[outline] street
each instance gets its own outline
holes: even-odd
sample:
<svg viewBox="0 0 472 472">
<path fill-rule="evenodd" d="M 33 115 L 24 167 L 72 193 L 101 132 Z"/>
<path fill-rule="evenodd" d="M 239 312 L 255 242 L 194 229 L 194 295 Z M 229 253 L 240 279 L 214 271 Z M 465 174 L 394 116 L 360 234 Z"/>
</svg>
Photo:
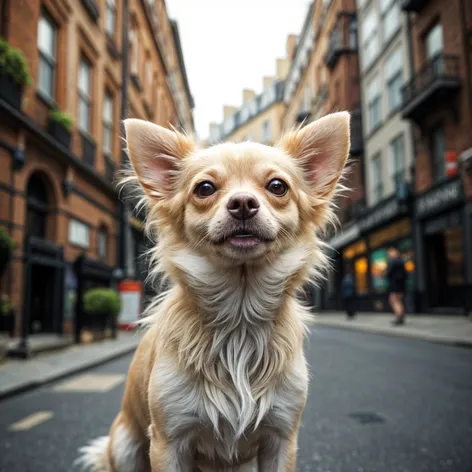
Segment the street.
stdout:
<svg viewBox="0 0 472 472">
<path fill-rule="evenodd" d="M 472 350 L 407 339 L 318 327 L 312 333 L 306 350 L 312 376 L 309 399 L 304 415 L 299 442 L 298 470 L 322 472 L 432 472 L 439 471 L 472 472 Z M 120 404 L 126 372 L 132 356 L 128 356 L 70 378 L 0 402 L 0 472 L 66 472 L 74 470 L 72 464 L 77 455 L 77 449 L 90 439 L 106 434 Z"/>
</svg>

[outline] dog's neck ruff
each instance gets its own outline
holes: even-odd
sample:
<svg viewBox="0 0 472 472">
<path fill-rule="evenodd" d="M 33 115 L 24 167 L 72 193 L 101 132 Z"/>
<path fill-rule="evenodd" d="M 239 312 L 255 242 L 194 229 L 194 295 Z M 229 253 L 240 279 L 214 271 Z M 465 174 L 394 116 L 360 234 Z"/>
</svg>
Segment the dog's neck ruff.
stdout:
<svg viewBox="0 0 472 472">
<path fill-rule="evenodd" d="M 234 434 L 240 438 L 249 427 L 257 427 L 271 406 L 275 378 L 283 371 L 294 347 L 290 345 L 293 340 L 286 331 L 304 327 L 303 320 L 292 320 L 292 326 L 276 330 L 274 324 L 282 306 L 290 297 L 295 304 L 293 294 L 287 294 L 287 286 L 292 278 L 306 265 L 307 251 L 302 248 L 297 248 L 280 255 L 273 263 L 257 267 L 250 266 L 225 269 L 216 267 L 204 258 L 186 253 L 177 254 L 171 261 L 184 274 L 186 283 L 196 295 L 201 313 L 205 318 L 205 331 L 212 333 L 205 346 L 195 346 L 196 352 L 188 352 L 186 357 L 198 359 L 204 356 L 205 360 L 200 370 L 206 384 L 205 391 L 213 393 L 208 397 L 212 405 L 208 412 L 216 431 L 220 430 L 219 419 L 224 419 L 234 430 Z"/>
</svg>

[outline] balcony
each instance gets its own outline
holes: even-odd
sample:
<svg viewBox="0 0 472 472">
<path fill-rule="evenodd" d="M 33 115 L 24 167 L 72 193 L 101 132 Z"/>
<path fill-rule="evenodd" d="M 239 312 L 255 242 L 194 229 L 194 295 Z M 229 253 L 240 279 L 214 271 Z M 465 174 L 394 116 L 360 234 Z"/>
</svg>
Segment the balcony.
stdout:
<svg viewBox="0 0 472 472">
<path fill-rule="evenodd" d="M 457 93 L 460 87 L 459 58 L 455 56 L 440 54 L 427 61 L 423 67 L 417 72 L 410 82 L 405 85 L 402 90 L 402 116 L 413 121 L 419 121 L 433 108 L 439 104 L 449 103 L 448 101 Z"/>
<path fill-rule="evenodd" d="M 350 14 L 340 15 L 336 24 L 331 31 L 330 34 L 327 51 L 324 60 L 326 65 L 330 70 L 334 69 L 340 57 L 344 54 L 355 53 L 357 50 L 357 35 L 355 18 Z"/>
<path fill-rule="evenodd" d="M 357 156 L 362 154 L 363 150 L 363 142 L 362 121 L 362 117 L 360 109 L 355 109 L 351 114 L 351 119 L 350 128 L 351 134 L 350 138 L 351 142 L 350 153 L 353 156 Z"/>
<path fill-rule="evenodd" d="M 401 3 L 401 7 L 403 11 L 410 12 L 414 12 L 419 13 L 427 3 L 429 1 L 427 0 L 402 0 Z"/>
</svg>

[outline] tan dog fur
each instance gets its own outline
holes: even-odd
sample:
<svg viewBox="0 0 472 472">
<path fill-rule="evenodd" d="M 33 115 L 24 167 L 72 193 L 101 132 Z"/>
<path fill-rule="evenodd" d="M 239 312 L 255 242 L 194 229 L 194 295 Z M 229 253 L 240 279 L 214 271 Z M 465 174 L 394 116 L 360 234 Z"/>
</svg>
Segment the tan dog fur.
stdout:
<svg viewBox="0 0 472 472">
<path fill-rule="evenodd" d="M 82 464 L 94 472 L 151 472 L 242 471 L 253 461 L 261 472 L 295 471 L 298 430 L 307 395 L 308 375 L 303 350 L 303 339 L 307 329 L 308 312 L 299 303 L 296 295 L 303 285 L 320 274 L 327 264 L 318 235 L 327 222 L 333 221 L 332 200 L 349 153 L 349 113 L 335 113 L 288 134 L 273 148 L 254 143 L 222 144 L 199 151 L 188 137 L 139 120 L 125 121 L 128 151 L 134 170 L 130 180 L 137 179 L 145 194 L 148 230 L 159 237 L 152 253 L 152 271 L 163 273 L 171 282 L 171 290 L 149 307 L 147 323 L 149 327 L 130 366 L 122 407 L 107 437 L 97 439 L 83 449 Z M 243 191 L 252 195 L 261 203 L 256 217 L 251 220 L 251 231 L 263 236 L 255 246 L 243 250 L 231 244 L 227 230 L 238 224 L 227 210 L 228 199 Z M 281 179 L 289 186 L 286 195 L 275 195 L 268 190 L 271 179 Z M 201 199 L 195 190 L 202 181 L 210 181 L 216 190 L 213 195 Z"/>
</svg>

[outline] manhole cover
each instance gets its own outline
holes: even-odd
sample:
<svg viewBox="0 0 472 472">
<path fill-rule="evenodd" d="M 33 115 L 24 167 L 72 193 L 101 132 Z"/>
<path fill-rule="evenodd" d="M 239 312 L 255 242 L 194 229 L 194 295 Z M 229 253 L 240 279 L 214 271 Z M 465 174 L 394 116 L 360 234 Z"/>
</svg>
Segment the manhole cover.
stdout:
<svg viewBox="0 0 472 472">
<path fill-rule="evenodd" d="M 379 415 L 375 413 L 371 412 L 357 412 L 347 415 L 350 417 L 354 419 L 363 425 L 367 424 L 384 423 L 385 419 Z"/>
</svg>

